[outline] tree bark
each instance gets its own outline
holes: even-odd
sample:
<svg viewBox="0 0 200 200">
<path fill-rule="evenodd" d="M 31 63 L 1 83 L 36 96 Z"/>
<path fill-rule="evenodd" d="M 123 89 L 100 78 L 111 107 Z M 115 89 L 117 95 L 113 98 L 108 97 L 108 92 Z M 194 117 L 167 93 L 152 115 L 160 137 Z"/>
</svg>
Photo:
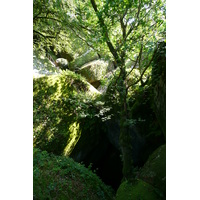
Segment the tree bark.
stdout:
<svg viewBox="0 0 200 200">
<path fill-rule="evenodd" d="M 123 177 L 128 180 L 132 179 L 133 165 L 132 146 L 131 142 L 131 140 L 132 142 L 130 133 L 129 128 L 130 125 L 127 123 L 128 119 L 128 113 L 129 115 L 127 108 L 127 99 L 126 80 L 126 72 L 125 67 L 122 67 L 121 70 L 121 76 L 119 80 L 119 90 L 121 107 L 120 118 L 120 136 L 119 140 L 122 153 L 123 171 L 122 169 Z"/>
</svg>

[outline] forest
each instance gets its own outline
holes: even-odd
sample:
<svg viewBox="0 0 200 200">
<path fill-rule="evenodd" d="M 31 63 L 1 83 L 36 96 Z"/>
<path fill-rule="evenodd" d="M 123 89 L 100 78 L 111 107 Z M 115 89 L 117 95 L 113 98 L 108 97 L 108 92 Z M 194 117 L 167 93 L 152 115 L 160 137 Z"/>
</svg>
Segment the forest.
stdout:
<svg viewBox="0 0 200 200">
<path fill-rule="evenodd" d="M 166 199 L 166 4 L 165 0 L 33 0 L 33 140 L 33 200 L 40 200 L 115 200 L 161 200 Z"/>
</svg>

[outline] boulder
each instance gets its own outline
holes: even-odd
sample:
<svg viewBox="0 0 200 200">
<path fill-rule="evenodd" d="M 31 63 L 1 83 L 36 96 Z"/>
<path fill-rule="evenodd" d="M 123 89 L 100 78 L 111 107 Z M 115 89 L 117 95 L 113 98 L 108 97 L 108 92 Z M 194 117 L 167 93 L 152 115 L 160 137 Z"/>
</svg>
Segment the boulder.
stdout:
<svg viewBox="0 0 200 200">
<path fill-rule="evenodd" d="M 147 161 L 140 171 L 138 177 L 148 183 L 152 185 L 156 188 L 159 189 L 163 196 L 166 196 L 166 145 L 162 145 L 152 153 Z"/>
<path fill-rule="evenodd" d="M 97 88 L 100 84 L 100 80 L 105 76 L 108 71 L 108 63 L 104 61 L 100 60 L 97 60 L 90 62 L 82 66 L 78 71 L 78 73 L 85 77 L 87 81 L 95 87 Z"/>
<path fill-rule="evenodd" d="M 67 70 L 58 75 L 46 76 L 42 77 L 33 79 L 33 129 L 34 139 L 33 143 L 34 147 L 36 147 L 58 155 L 62 154 L 69 155 L 74 147 L 81 134 L 79 124 L 76 119 L 74 115 L 74 104 L 81 99 L 79 96 L 84 95 L 89 98 L 93 98 L 100 93 L 92 86 L 81 77 L 73 72 Z"/>
<path fill-rule="evenodd" d="M 154 106 L 154 111 L 158 119 L 164 135 L 166 138 L 166 44 L 165 42 L 161 42 L 159 45 L 156 55 L 153 61 L 152 74 L 152 85 L 154 89 L 153 91 L 154 103 L 153 108 Z"/>
<path fill-rule="evenodd" d="M 133 183 L 130 183 L 126 181 L 123 182 L 118 189 L 116 195 L 116 200 L 135 200 L 139 199 L 144 200 L 158 200 L 163 199 L 156 193 L 156 189 L 151 185 L 141 180 L 137 180 Z"/>
<path fill-rule="evenodd" d="M 79 69 L 80 67 L 89 62 L 99 59 L 99 55 L 95 52 L 91 50 L 88 50 L 88 51 L 81 55 L 71 62 L 69 64 L 69 68 L 71 71 L 75 71 Z"/>
<path fill-rule="evenodd" d="M 55 63 L 56 67 L 60 68 L 60 69 L 64 70 L 68 69 L 68 63 L 67 59 L 61 58 L 57 58 L 59 59 L 56 59 Z"/>
</svg>

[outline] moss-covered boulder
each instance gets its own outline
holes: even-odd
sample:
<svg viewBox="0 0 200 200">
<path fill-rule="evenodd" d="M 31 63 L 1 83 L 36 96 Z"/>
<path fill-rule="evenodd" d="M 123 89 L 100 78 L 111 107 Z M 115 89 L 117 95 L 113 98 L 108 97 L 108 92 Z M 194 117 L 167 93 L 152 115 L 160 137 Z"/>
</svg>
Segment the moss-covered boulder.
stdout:
<svg viewBox="0 0 200 200">
<path fill-rule="evenodd" d="M 108 71 L 108 63 L 104 61 L 100 60 L 96 60 L 91 62 L 90 62 L 84 65 L 79 69 L 78 73 L 85 77 L 87 81 L 91 84 L 96 88 L 99 87 L 100 83 L 100 80 L 105 76 Z"/>
<path fill-rule="evenodd" d="M 60 69 L 64 70 L 68 69 L 68 63 L 67 59 L 61 58 L 57 58 L 59 59 L 56 59 L 55 63 L 56 67 L 60 68 Z"/>
<path fill-rule="evenodd" d="M 154 187 L 151 185 L 143 181 L 138 179 L 134 183 L 130 183 L 126 181 L 123 182 L 118 189 L 116 195 L 116 200 L 160 200 L 161 198 Z"/>
<path fill-rule="evenodd" d="M 166 145 L 162 145 L 152 153 L 149 157 L 149 158 L 141 170 L 138 177 L 143 180 L 147 182 L 160 190 L 163 196 L 166 196 Z"/>
<path fill-rule="evenodd" d="M 61 200 L 107 200 L 112 200 L 114 196 L 112 189 L 104 184 L 94 173 L 86 168 L 82 165 L 75 162 L 72 159 L 61 156 L 56 156 L 52 154 L 48 154 L 46 151 L 42 151 L 38 149 L 34 148 L 33 153 L 33 200 L 44 200 L 48 199 Z"/>
<path fill-rule="evenodd" d="M 154 99 L 153 104 L 155 113 L 162 129 L 164 135 L 166 138 L 166 43 L 164 42 L 160 42 L 162 43 L 159 43 L 158 49 L 153 61 L 152 74 L 152 85 L 154 89 L 153 92 Z"/>
<path fill-rule="evenodd" d="M 80 56 L 76 58 L 76 59 L 69 63 L 69 68 L 71 71 L 75 71 L 79 69 L 80 67 L 89 62 L 99 59 L 99 57 L 97 53 L 93 51 L 90 50 Z"/>
<path fill-rule="evenodd" d="M 37 147 L 41 149 L 58 155 L 62 154 L 69 155 L 79 138 L 81 134 L 81 130 L 77 121 L 79 115 L 85 115 L 85 111 L 84 104 L 83 100 L 92 99 L 100 93 L 88 83 L 87 83 L 85 79 L 71 71 L 67 70 L 61 74 L 49 76 L 39 77 L 41 78 L 34 78 L 33 83 L 33 130 L 34 136 L 33 143 L 34 147 Z"/>
</svg>

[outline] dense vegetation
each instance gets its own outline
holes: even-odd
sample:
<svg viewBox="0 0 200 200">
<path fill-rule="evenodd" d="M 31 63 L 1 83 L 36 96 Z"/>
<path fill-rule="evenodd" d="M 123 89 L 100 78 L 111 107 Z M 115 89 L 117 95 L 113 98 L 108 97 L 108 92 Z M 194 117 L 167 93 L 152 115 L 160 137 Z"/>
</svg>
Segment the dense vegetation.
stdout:
<svg viewBox="0 0 200 200">
<path fill-rule="evenodd" d="M 54 156 L 53 154 L 49 154 L 45 151 L 40 150 L 35 148 L 33 152 L 34 154 L 33 160 L 33 164 L 34 170 L 33 169 L 34 179 L 34 185 L 33 183 L 34 194 L 33 199 L 37 200 L 46 199 L 58 199 L 62 200 L 69 199 L 83 199 L 94 200 L 113 199 L 114 195 L 112 189 L 104 185 L 100 179 L 91 171 L 86 168 L 80 164 L 74 162 L 72 159 L 59 156 Z"/>
<path fill-rule="evenodd" d="M 62 168 L 62 163 L 72 162 L 69 156 L 77 162 L 83 162 L 87 167 L 91 166 L 106 184 L 110 184 L 117 192 L 117 199 L 139 198 L 146 199 L 165 199 L 165 155 L 158 150 L 165 144 L 166 131 L 165 102 L 166 97 L 165 86 L 166 45 L 165 40 L 165 0 L 136 0 L 132 1 L 110 0 L 89 0 L 85 1 L 75 0 L 33 0 L 33 40 L 34 62 L 53 73 L 34 78 L 33 86 L 33 129 L 34 159 L 40 159 L 34 165 L 34 194 L 36 199 L 108 199 L 113 198 L 112 193 L 95 175 L 91 175 L 91 180 L 87 180 L 88 185 L 80 185 L 80 177 L 85 176 L 86 170 L 83 166 L 71 180 L 71 172 L 75 171 L 78 164 L 66 165 Z M 84 190 L 83 194 L 79 189 L 70 188 L 69 179 L 72 183 L 76 182 Z M 163 158 L 155 163 L 150 158 L 156 154 Z M 153 172 L 154 181 L 149 181 Z M 45 164 L 41 165 L 44 161 L 42 156 L 46 156 Z M 47 153 L 54 153 L 49 158 Z M 89 190 L 91 198 L 86 195 Z M 56 160 L 64 160 L 59 164 Z M 53 185 L 55 189 L 47 189 Z M 58 174 L 54 168 L 59 168 Z M 50 169 L 51 164 L 56 166 Z M 156 170 L 162 168 L 157 174 Z M 97 184 L 96 188 L 91 185 Z M 70 173 L 65 173 L 66 169 Z"/>
</svg>

